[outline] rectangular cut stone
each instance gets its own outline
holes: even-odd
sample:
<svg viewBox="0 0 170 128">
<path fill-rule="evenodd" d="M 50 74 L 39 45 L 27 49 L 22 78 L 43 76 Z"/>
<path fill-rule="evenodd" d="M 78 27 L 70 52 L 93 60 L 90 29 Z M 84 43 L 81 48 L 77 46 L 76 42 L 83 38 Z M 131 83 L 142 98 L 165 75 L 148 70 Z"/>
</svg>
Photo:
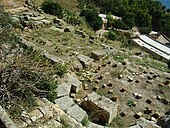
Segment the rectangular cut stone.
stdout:
<svg viewBox="0 0 170 128">
<path fill-rule="evenodd" d="M 80 82 L 76 77 L 72 77 L 74 76 L 68 74 L 68 84 L 72 85 L 71 86 L 71 92 L 75 93 L 79 92 L 82 88 L 82 82 Z"/>
<path fill-rule="evenodd" d="M 142 128 L 137 124 L 129 127 L 127 128 Z"/>
<path fill-rule="evenodd" d="M 78 121 L 78 122 L 83 123 L 83 121 L 87 120 L 88 118 L 88 116 L 86 112 L 81 108 L 77 105 L 76 104 L 74 105 L 68 109 L 67 113 L 72 117 Z"/>
<path fill-rule="evenodd" d="M 75 104 L 73 100 L 68 96 L 65 96 L 58 99 L 55 99 L 54 101 L 63 111 L 67 112 L 69 108 Z"/>
<path fill-rule="evenodd" d="M 49 59 L 53 61 L 53 62 L 60 63 L 61 61 L 61 59 L 59 57 L 52 55 L 48 53 L 44 53 L 44 56 Z"/>
<path fill-rule="evenodd" d="M 104 124 L 105 123 L 111 124 L 110 123 L 112 122 L 113 118 L 115 118 L 117 114 L 117 110 L 118 104 L 112 101 L 104 96 L 101 96 L 97 94 L 94 92 L 89 95 L 88 96 L 83 103 L 83 108 L 88 111 L 93 112 L 99 110 L 100 110 L 100 113 L 96 113 L 96 115 L 99 119 L 100 120 L 102 120 Z M 103 119 L 100 119 L 101 117 Z"/>
<path fill-rule="evenodd" d="M 32 111 L 31 110 L 30 117 L 33 122 L 34 122 L 38 119 L 44 116 L 43 115 L 40 111 L 41 110 L 36 109 Z"/>
<path fill-rule="evenodd" d="M 87 127 L 88 128 L 107 128 L 109 127 L 99 125 L 92 122 L 91 121 Z"/>
<path fill-rule="evenodd" d="M 71 89 L 71 85 L 67 83 L 63 83 L 59 85 L 58 86 L 56 90 L 57 90 L 57 97 L 68 96 L 69 96 Z"/>
<path fill-rule="evenodd" d="M 91 58 L 87 56 L 83 55 L 78 55 L 77 57 L 80 62 L 81 62 L 84 67 L 89 67 L 87 66 L 91 65 L 94 60 L 94 59 Z"/>
<path fill-rule="evenodd" d="M 106 55 L 106 51 L 102 50 L 96 50 L 91 53 L 91 57 L 95 60 L 99 60 Z"/>
</svg>

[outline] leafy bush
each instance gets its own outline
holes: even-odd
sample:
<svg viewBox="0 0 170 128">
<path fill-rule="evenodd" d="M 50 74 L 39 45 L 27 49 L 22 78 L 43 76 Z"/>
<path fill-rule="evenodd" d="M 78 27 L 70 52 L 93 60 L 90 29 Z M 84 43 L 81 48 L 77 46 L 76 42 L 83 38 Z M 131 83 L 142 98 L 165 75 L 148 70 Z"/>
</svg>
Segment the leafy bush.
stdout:
<svg viewBox="0 0 170 128">
<path fill-rule="evenodd" d="M 112 31 L 109 31 L 106 37 L 111 40 L 115 40 L 117 35 L 116 32 L 111 30 Z"/>
<path fill-rule="evenodd" d="M 61 77 L 66 73 L 68 72 L 68 65 L 66 64 L 58 64 L 56 68 L 57 74 Z"/>
<path fill-rule="evenodd" d="M 113 25 L 115 28 L 122 29 L 126 29 L 127 27 L 125 23 L 123 21 L 119 20 L 114 20 Z"/>
<path fill-rule="evenodd" d="M 98 30 L 102 28 L 103 21 L 102 20 L 98 15 L 98 11 L 94 9 L 89 9 L 87 10 L 83 10 L 80 15 L 80 16 L 84 16 L 86 20 L 89 24 L 94 30 Z"/>
<path fill-rule="evenodd" d="M 46 13 L 57 16 L 60 18 L 64 17 L 63 16 L 63 9 L 61 5 L 51 0 L 46 0 L 44 3 L 43 1 L 42 8 L 44 11 Z"/>
<path fill-rule="evenodd" d="M 80 16 L 76 15 L 73 11 L 67 10 L 65 10 L 64 13 L 64 20 L 68 23 L 74 25 L 84 25 L 85 23 L 85 22 Z"/>
</svg>

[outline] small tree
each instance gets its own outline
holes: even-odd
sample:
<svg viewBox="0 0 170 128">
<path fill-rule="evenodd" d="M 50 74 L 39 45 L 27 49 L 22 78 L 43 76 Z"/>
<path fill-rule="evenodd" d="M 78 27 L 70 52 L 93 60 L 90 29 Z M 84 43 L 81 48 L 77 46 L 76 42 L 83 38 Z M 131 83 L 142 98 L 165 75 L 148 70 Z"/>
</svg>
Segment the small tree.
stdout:
<svg viewBox="0 0 170 128">
<path fill-rule="evenodd" d="M 102 20 L 98 15 L 99 15 L 97 10 L 93 9 L 88 9 L 90 10 L 83 10 L 80 15 L 80 16 L 84 16 L 86 20 L 89 24 L 94 30 L 98 30 L 102 28 L 103 21 Z"/>
<path fill-rule="evenodd" d="M 43 1 L 42 8 L 43 9 L 45 13 L 57 16 L 60 18 L 64 17 L 63 16 L 63 9 L 61 5 L 51 0 L 46 0 L 44 3 Z"/>
</svg>

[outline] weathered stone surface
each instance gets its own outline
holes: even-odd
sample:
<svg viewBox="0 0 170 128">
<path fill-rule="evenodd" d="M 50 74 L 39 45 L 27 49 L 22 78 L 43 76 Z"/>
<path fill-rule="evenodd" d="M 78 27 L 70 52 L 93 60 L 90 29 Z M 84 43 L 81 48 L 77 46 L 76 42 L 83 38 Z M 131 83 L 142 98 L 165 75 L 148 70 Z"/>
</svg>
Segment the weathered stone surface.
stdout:
<svg viewBox="0 0 170 128">
<path fill-rule="evenodd" d="M 87 37 L 87 34 L 84 32 L 80 30 L 76 30 L 75 33 L 83 37 L 83 38 Z"/>
<path fill-rule="evenodd" d="M 107 128 L 107 127 L 93 123 L 94 122 L 89 122 L 89 126 L 88 124 L 87 128 Z"/>
<path fill-rule="evenodd" d="M 43 105 L 43 106 L 38 108 L 44 116 L 48 114 L 50 110 L 49 111 L 49 107 L 45 105 Z"/>
<path fill-rule="evenodd" d="M 61 29 L 54 26 L 53 26 L 48 29 L 50 29 L 55 31 L 64 32 L 64 29 Z"/>
<path fill-rule="evenodd" d="M 10 118 L 8 116 L 4 109 L 0 106 L 0 124 L 2 120 L 3 125 L 4 124 L 7 128 L 16 128 L 15 124 L 14 124 Z"/>
<path fill-rule="evenodd" d="M 35 0 L 26 0 L 25 3 L 30 6 L 34 6 L 35 4 Z"/>
<path fill-rule="evenodd" d="M 72 117 L 78 121 L 78 122 L 83 123 L 83 121 L 87 120 L 88 116 L 86 112 L 81 108 L 77 105 L 76 104 L 74 105 L 68 109 L 67 113 Z"/>
<path fill-rule="evenodd" d="M 137 124 L 134 125 L 127 128 L 142 128 Z"/>
<path fill-rule="evenodd" d="M 64 32 L 73 32 L 74 31 L 74 27 L 71 27 L 67 26 L 64 30 Z"/>
<path fill-rule="evenodd" d="M 81 62 L 76 59 L 77 60 L 73 61 L 72 65 L 73 65 L 74 70 L 78 71 L 77 72 L 83 69 L 83 67 L 81 63 L 79 63 Z"/>
<path fill-rule="evenodd" d="M 59 122 L 55 120 L 50 120 L 52 121 L 48 121 L 46 124 L 39 127 L 37 128 L 60 128 L 61 127 L 62 128 L 62 124 Z"/>
<path fill-rule="evenodd" d="M 107 123 L 110 124 L 114 117 L 116 117 L 117 114 L 117 110 L 118 104 L 112 101 L 104 96 L 101 96 L 97 94 L 94 92 L 88 95 L 88 96 L 82 104 L 83 109 L 84 109 L 89 112 L 96 113 L 92 115 L 94 116 L 93 117 L 94 121 L 92 122 L 103 124 Z"/>
<path fill-rule="evenodd" d="M 30 115 L 30 119 L 34 122 L 38 119 L 44 116 L 43 115 L 40 111 L 41 110 L 36 109 L 32 111 L 31 111 Z"/>
<path fill-rule="evenodd" d="M 68 74 L 67 77 L 68 75 L 67 81 L 69 85 L 70 83 L 71 87 L 71 92 L 75 93 L 79 92 L 82 88 L 82 82 L 80 82 L 77 78 L 72 76 L 73 75 Z"/>
<path fill-rule="evenodd" d="M 87 67 L 91 65 L 94 60 L 94 59 L 91 58 L 87 56 L 83 55 L 78 55 L 77 57 L 80 62 L 81 62 L 84 67 Z"/>
<path fill-rule="evenodd" d="M 67 112 L 69 108 L 75 104 L 73 100 L 68 96 L 63 96 L 65 97 L 62 97 L 58 99 L 57 98 L 54 102 L 64 111 Z"/>
<path fill-rule="evenodd" d="M 69 96 L 71 89 L 71 85 L 67 83 L 63 82 L 65 83 L 63 83 L 59 85 L 58 86 L 56 90 L 57 92 L 57 97 L 68 96 Z"/>
<path fill-rule="evenodd" d="M 106 51 L 102 50 L 96 50 L 91 53 L 91 57 L 95 60 L 99 60 L 106 55 Z"/>
<path fill-rule="evenodd" d="M 141 117 L 137 123 L 141 128 L 161 128 L 159 126 L 148 120 L 142 117 Z"/>
<path fill-rule="evenodd" d="M 35 17 L 30 17 L 30 20 L 38 21 L 41 20 L 42 20 L 46 17 L 42 16 L 39 16 Z"/>
<path fill-rule="evenodd" d="M 44 53 L 44 56 L 49 59 L 55 62 L 56 63 L 60 63 L 62 61 L 61 58 L 58 57 L 48 53 Z"/>
<path fill-rule="evenodd" d="M 40 21 L 42 22 L 46 25 L 52 24 L 51 23 L 51 21 L 44 19 Z"/>
<path fill-rule="evenodd" d="M 166 116 L 162 116 L 162 117 L 158 119 L 157 124 L 163 128 L 170 128 L 170 115 L 164 115 Z"/>
</svg>

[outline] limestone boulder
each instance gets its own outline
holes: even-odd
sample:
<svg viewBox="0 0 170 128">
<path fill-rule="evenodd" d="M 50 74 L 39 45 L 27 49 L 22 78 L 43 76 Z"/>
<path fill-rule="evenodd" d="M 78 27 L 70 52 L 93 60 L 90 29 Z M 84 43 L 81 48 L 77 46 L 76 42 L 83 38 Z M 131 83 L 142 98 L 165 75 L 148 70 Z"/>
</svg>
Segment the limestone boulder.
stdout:
<svg viewBox="0 0 170 128">
<path fill-rule="evenodd" d="M 77 105 L 76 104 L 74 105 L 68 109 L 67 113 L 72 117 L 78 121 L 78 122 L 82 123 L 87 120 L 88 120 L 88 116 L 86 112 L 87 111 L 85 111 Z"/>
<path fill-rule="evenodd" d="M 56 98 L 54 102 L 64 111 L 67 112 L 69 108 L 75 104 L 73 100 L 68 96 L 66 96 L 62 97 L 57 99 Z"/>
<path fill-rule="evenodd" d="M 91 58 L 82 54 L 81 54 L 77 56 L 78 60 L 80 61 L 83 66 L 83 67 L 87 67 L 91 65 L 94 60 L 94 59 Z"/>
<path fill-rule="evenodd" d="M 59 85 L 58 86 L 56 90 L 57 94 L 57 97 L 68 96 L 69 96 L 71 88 L 71 85 L 67 83 L 63 82 L 65 83 L 63 83 Z"/>
<path fill-rule="evenodd" d="M 92 51 L 91 56 L 94 60 L 99 60 L 106 55 L 106 51 L 102 50 L 94 50 L 96 51 Z"/>
<path fill-rule="evenodd" d="M 82 84 L 82 82 L 78 80 L 79 79 L 75 76 L 68 74 L 67 77 L 67 81 L 69 85 L 70 83 L 71 87 L 71 92 L 73 93 L 77 93 L 81 90 L 83 89 Z"/>
</svg>

